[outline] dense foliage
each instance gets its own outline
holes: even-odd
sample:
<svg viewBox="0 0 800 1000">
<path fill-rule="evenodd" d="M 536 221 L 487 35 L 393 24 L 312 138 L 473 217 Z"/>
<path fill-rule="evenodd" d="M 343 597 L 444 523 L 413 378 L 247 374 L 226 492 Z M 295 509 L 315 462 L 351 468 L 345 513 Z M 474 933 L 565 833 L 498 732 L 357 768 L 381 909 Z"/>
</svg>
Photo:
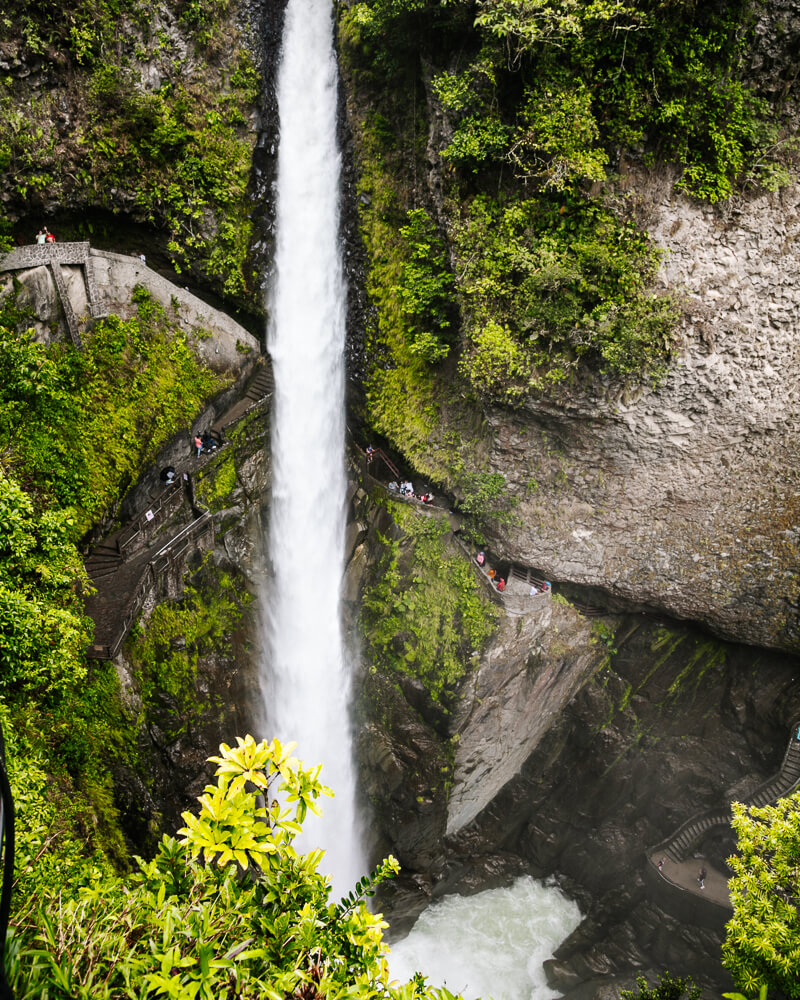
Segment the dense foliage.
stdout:
<svg viewBox="0 0 800 1000">
<path fill-rule="evenodd" d="M 402 543 L 386 538 L 381 539 L 383 547 L 374 582 L 365 592 L 362 602 L 364 630 L 372 666 L 419 677 L 435 700 L 446 699 L 494 630 L 496 619 L 495 609 L 482 594 L 464 554 L 447 550 L 448 524 L 444 518 L 421 517 L 400 504 L 391 504 L 392 514 L 405 536 Z"/>
<path fill-rule="evenodd" d="M 254 291 L 254 281 L 245 263 L 252 229 L 246 195 L 249 180 L 252 139 L 248 117 L 258 96 L 258 76 L 231 20 L 231 0 L 177 0 L 157 5 L 134 0 L 101 0 L 73 4 L 69 10 L 48 2 L 33 4 L 11 0 L 0 18 L 0 39 L 18 53 L 25 71 L 0 77 L 0 178 L 13 204 L 24 214 L 26 205 L 59 202 L 123 210 L 163 231 L 177 269 L 194 262 L 227 294 L 240 296 Z M 43 97 L 29 87 L 30 66 L 48 82 Z"/>
<path fill-rule="evenodd" d="M 644 976 L 637 977 L 637 990 L 621 990 L 620 995 L 621 1000 L 698 1000 L 701 992 L 699 987 L 695 986 L 691 979 L 680 977 L 674 978 L 669 972 L 665 972 L 654 986 L 650 986 L 647 980 Z"/>
<path fill-rule="evenodd" d="M 642 228 L 635 199 L 620 182 L 632 165 L 640 177 L 658 164 L 670 164 L 677 173 L 676 187 L 695 198 L 718 203 L 744 184 L 773 188 L 788 181 L 780 118 L 744 77 L 755 16 L 749 2 L 699 4 L 691 0 L 486 0 L 443 4 L 434 0 L 363 0 L 342 8 L 340 21 L 344 64 L 365 112 L 359 130 L 363 231 L 371 260 L 370 289 L 376 308 L 369 414 L 376 427 L 415 457 L 417 441 L 435 426 L 442 394 L 437 380 L 452 382 L 453 347 L 457 345 L 463 382 L 486 400 L 517 406 L 531 394 L 554 393 L 558 384 L 593 371 L 612 379 L 660 378 L 669 363 L 680 304 L 651 291 L 659 258 Z M 425 301 L 433 288 L 444 325 L 426 324 L 425 351 L 417 342 L 421 326 L 404 303 Z M 418 245 L 402 237 L 424 217 L 434 275 L 415 266 Z M 408 416 L 399 394 L 412 383 L 419 401 Z"/>
<path fill-rule="evenodd" d="M 737 985 L 749 995 L 756 994 L 762 986 L 790 997 L 800 997 L 800 793 L 796 793 L 770 806 L 758 808 L 735 803 L 733 824 L 737 837 L 737 851 L 728 861 L 734 873 L 729 883 L 734 916 L 727 926 L 727 935 L 723 950 L 723 961 Z"/>
<path fill-rule="evenodd" d="M 298 853 L 293 844 L 308 810 L 318 813 L 317 798 L 331 792 L 319 782 L 319 767 L 307 770 L 290 754 L 295 744 L 257 743 L 249 736 L 233 748 L 221 744 L 215 783 L 206 787 L 198 813 L 185 813 L 178 840 L 165 836 L 153 861 L 137 861 L 137 870 L 126 879 L 100 875 L 91 885 L 61 891 L 41 887 L 26 899 L 11 943 L 10 977 L 18 1000 L 47 996 L 53 1000 L 119 1000 L 123 998 L 168 997 L 174 1000 L 216 1000 L 221 997 L 281 998 L 396 998 L 404 1000 L 450 1000 L 448 991 L 426 989 L 420 976 L 405 987 L 390 988 L 381 917 L 368 912 L 363 900 L 398 869 L 391 857 L 337 904 L 330 899 L 330 881 L 318 871 L 324 852 Z"/>
<path fill-rule="evenodd" d="M 15 904 L 38 892 L 68 885 L 71 892 L 129 864 L 118 823 L 111 774 L 118 765 L 138 771 L 137 716 L 123 705 L 113 664 L 87 660 L 84 653 L 92 638 L 91 622 L 83 615 L 83 591 L 87 585 L 79 544 L 88 528 L 113 511 L 121 496 L 169 438 L 186 427 L 205 399 L 223 387 L 226 381 L 203 367 L 184 333 L 142 289 L 136 292 L 137 315 L 126 321 L 112 315 L 85 332 L 83 352 L 64 342 L 47 345 L 35 341 L 13 299 L 4 302 L 0 316 L 0 718 L 6 735 L 8 767 L 18 818 L 18 858 Z M 191 592 L 182 615 L 173 607 L 164 608 L 140 651 L 142 711 L 156 681 L 173 695 L 192 680 L 197 654 L 214 637 L 232 629 L 243 602 L 239 596 L 226 598 L 224 581 L 209 579 L 204 611 L 193 609 Z M 183 654 L 164 655 L 154 636 L 167 634 L 170 625 L 183 627 Z"/>
<path fill-rule="evenodd" d="M 6 471 L 16 473 L 43 504 L 73 508 L 75 538 L 92 525 L 133 482 L 139 469 L 153 459 L 164 442 L 190 424 L 202 401 L 224 387 L 226 381 L 201 365 L 180 324 L 142 287 L 133 293 L 139 315 L 126 321 L 112 315 L 85 333 L 82 351 L 64 343 L 45 346 L 34 341 L 32 333 L 9 328 L 21 320 L 11 311 L 4 315 L 7 325 L 0 330 L 0 370 L 4 375 L 0 396 L 0 451 Z"/>
</svg>

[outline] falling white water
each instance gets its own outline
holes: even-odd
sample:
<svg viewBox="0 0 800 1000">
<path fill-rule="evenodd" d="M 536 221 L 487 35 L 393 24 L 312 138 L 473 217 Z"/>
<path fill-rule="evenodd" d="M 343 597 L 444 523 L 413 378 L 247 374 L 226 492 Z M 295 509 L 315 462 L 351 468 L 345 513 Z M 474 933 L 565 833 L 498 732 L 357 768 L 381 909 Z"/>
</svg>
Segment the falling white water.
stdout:
<svg viewBox="0 0 800 1000">
<path fill-rule="evenodd" d="M 340 618 L 340 588 L 343 569 L 345 489 L 344 458 L 344 372 L 345 290 L 339 246 L 339 202 L 340 156 L 336 140 L 337 106 L 337 68 L 333 51 L 332 0 L 288 0 L 278 83 L 280 130 L 277 191 L 276 274 L 270 302 L 269 346 L 276 382 L 272 429 L 273 488 L 270 527 L 272 578 L 266 598 L 270 653 L 264 687 L 268 735 L 298 742 L 296 754 L 308 764 L 323 763 L 322 781 L 334 789 L 335 799 L 322 798 L 323 819 L 307 818 L 302 848 L 323 847 L 327 853 L 322 869 L 333 876 L 335 891 L 346 892 L 362 873 L 349 719 L 349 673 L 345 659 Z"/>
<path fill-rule="evenodd" d="M 424 911 L 406 938 L 393 946 L 389 960 L 392 978 L 405 982 L 418 970 L 435 986 L 444 985 L 453 993 L 461 993 L 466 1000 L 490 1000 L 547 1000 L 560 994 L 547 986 L 543 966 L 559 945 L 578 925 L 581 918 L 578 906 L 553 885 L 542 883 L 530 877 L 521 877 L 510 887 L 485 891 L 468 897 L 453 895 L 444 898 Z"/>
</svg>

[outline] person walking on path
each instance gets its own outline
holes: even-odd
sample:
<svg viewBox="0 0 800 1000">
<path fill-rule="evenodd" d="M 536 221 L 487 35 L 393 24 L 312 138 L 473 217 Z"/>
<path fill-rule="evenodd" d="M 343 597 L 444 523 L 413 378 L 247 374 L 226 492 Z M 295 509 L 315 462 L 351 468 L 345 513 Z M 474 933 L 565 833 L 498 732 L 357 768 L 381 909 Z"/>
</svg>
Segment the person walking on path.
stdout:
<svg viewBox="0 0 800 1000">
<path fill-rule="evenodd" d="M 203 442 L 201 437 L 198 432 L 194 437 L 194 445 L 196 449 L 196 456 L 198 459 L 201 455 L 203 448 Z"/>
</svg>

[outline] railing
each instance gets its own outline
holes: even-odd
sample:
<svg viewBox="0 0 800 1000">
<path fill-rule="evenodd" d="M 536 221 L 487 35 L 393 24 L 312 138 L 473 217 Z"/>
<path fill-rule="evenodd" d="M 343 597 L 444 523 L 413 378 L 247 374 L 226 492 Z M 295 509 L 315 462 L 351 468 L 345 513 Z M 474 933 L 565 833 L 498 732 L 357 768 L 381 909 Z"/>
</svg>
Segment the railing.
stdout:
<svg viewBox="0 0 800 1000">
<path fill-rule="evenodd" d="M 116 637 L 112 643 L 106 645 L 96 644 L 90 647 L 88 653 L 90 657 L 102 659 L 113 659 L 119 651 L 137 618 L 149 592 L 155 585 L 158 578 L 170 568 L 187 550 L 192 541 L 206 533 L 209 529 L 213 532 L 213 522 L 211 512 L 205 508 L 198 517 L 185 527 L 151 558 L 137 584 L 121 619 Z"/>
<path fill-rule="evenodd" d="M 131 522 L 127 526 L 118 538 L 117 546 L 121 555 L 125 558 L 137 548 L 142 547 L 144 538 L 150 535 L 168 519 L 180 506 L 182 502 L 182 478 L 178 478 L 163 490 L 147 510 L 142 512 Z"/>
<path fill-rule="evenodd" d="M 266 409 L 271 405 L 272 392 L 255 401 L 228 423 L 224 424 L 217 422 L 212 425 L 210 431 L 213 436 L 218 439 L 220 447 L 227 443 L 227 438 L 226 431 L 230 428 L 238 424 L 246 418 Z"/>
<path fill-rule="evenodd" d="M 677 862 L 683 860 L 689 850 L 705 832 L 716 826 L 730 825 L 732 818 L 732 809 L 728 809 L 695 814 L 687 820 L 667 838 L 652 848 L 648 853 L 651 860 L 655 855 L 662 854 Z M 763 806 L 789 794 L 800 785 L 800 731 L 798 727 L 800 723 L 795 722 L 792 727 L 792 733 L 779 771 L 760 784 L 748 798 L 748 806 Z"/>
<path fill-rule="evenodd" d="M 382 448 L 372 448 L 371 452 L 369 451 L 365 452 L 366 465 L 368 469 L 372 465 L 377 461 L 382 461 L 396 479 L 400 477 L 399 469 L 391 460 Z"/>
<path fill-rule="evenodd" d="M 10 913 L 10 908 L 14 871 L 14 856 L 15 832 L 13 799 L 6 769 L 6 758 L 4 738 L 0 728 L 0 850 L 2 854 L 2 890 L 0 897 L 0 1000 L 13 1000 L 13 994 L 7 980 L 5 964 L 7 931 Z"/>
</svg>

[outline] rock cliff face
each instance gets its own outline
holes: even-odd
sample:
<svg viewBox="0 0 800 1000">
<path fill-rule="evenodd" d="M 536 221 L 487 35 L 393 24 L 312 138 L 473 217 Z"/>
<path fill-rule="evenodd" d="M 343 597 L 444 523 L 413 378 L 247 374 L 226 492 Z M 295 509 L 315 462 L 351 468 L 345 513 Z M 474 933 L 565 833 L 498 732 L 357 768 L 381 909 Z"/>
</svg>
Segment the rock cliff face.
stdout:
<svg viewBox="0 0 800 1000">
<path fill-rule="evenodd" d="M 260 409 L 229 430 L 229 446 L 196 476 L 196 492 L 213 511 L 214 537 L 212 546 L 188 551 L 185 562 L 157 583 L 145 604 L 136 635 L 126 641 L 115 662 L 129 716 L 140 720 L 138 746 L 145 773 L 128 770 L 117 773 L 116 792 L 125 831 L 137 852 L 150 850 L 162 830 L 173 834 L 181 824 L 181 812 L 193 806 L 214 773 L 207 757 L 217 753 L 220 742 L 235 743 L 235 738 L 251 731 L 260 714 L 261 693 L 258 678 L 261 625 L 257 597 L 265 563 L 262 517 L 268 507 L 271 470 L 266 444 L 269 410 Z M 147 635 L 155 608 L 163 604 L 192 608 L 201 625 L 200 640 L 191 634 L 192 620 L 156 640 L 156 656 L 166 663 L 166 668 L 143 661 L 138 636 Z M 169 664 L 185 655 L 191 667 L 177 689 L 169 689 Z M 123 509 L 134 509 L 150 494 L 154 481 L 144 479 L 127 499 Z M 146 676 L 160 668 L 167 683 L 148 697 Z M 157 465 L 176 461 L 175 445 L 170 445 Z M 213 624 L 203 631 L 203 619 Z"/>
<path fill-rule="evenodd" d="M 519 503 L 519 525 L 494 536 L 498 549 L 518 562 L 539 567 L 553 578 L 596 588 L 631 605 L 664 610 L 677 617 L 704 622 L 720 635 L 763 646 L 797 650 L 800 643 L 797 566 L 800 537 L 798 348 L 795 334 L 800 316 L 800 271 L 792 250 L 800 228 L 798 186 L 721 211 L 707 210 L 671 193 L 666 178 L 650 180 L 629 175 L 626 181 L 647 203 L 648 227 L 665 254 L 658 278 L 661 286 L 683 297 L 686 311 L 677 361 L 661 385 L 621 389 L 599 379 L 563 393 L 556 401 L 529 403 L 523 412 L 489 411 L 491 469 L 504 474 Z"/>
<path fill-rule="evenodd" d="M 59 267 L 68 309 L 74 314 L 78 332 L 95 318 L 113 313 L 124 319 L 130 318 L 137 311 L 132 298 L 135 287 L 142 286 L 169 311 L 192 341 L 202 361 L 217 371 L 240 372 L 248 357 L 260 354 L 260 345 L 254 337 L 227 314 L 209 305 L 148 267 L 140 258 L 96 250 L 85 244 L 67 244 L 66 247 L 86 247 L 85 264 L 54 265 Z M 67 338 L 68 334 L 64 303 L 49 265 L 44 257 L 58 254 L 63 245 L 56 244 L 53 248 L 23 247 L 0 258 L 0 296 L 12 291 L 14 281 L 18 282 L 17 304 L 31 311 L 30 323 L 41 342 Z M 39 261 L 34 259 L 40 251 L 45 251 Z"/>
<path fill-rule="evenodd" d="M 449 713 L 431 701 L 419 681 L 370 669 L 367 655 L 360 684 L 362 721 L 357 742 L 363 786 L 374 825 L 374 853 L 398 854 L 405 872 L 383 899 L 396 935 L 407 929 L 420 909 L 446 892 L 470 892 L 506 881 L 521 871 L 555 877 L 581 904 L 585 920 L 547 969 L 554 986 L 573 1000 L 618 996 L 618 989 L 632 985 L 638 971 L 689 974 L 715 994 L 731 985 L 720 965 L 720 915 L 698 911 L 695 920 L 671 916 L 679 902 L 667 885 L 654 887 L 646 881 L 646 853 L 697 812 L 724 809 L 778 769 L 795 718 L 800 716 L 799 662 L 791 656 L 722 641 L 695 627 L 638 612 L 587 618 L 561 599 L 537 605 L 533 599 L 529 611 L 505 615 L 483 656 L 462 684 Z M 366 494 L 354 495 L 359 529 L 351 533 L 354 549 L 347 575 L 347 592 L 353 603 L 373 563 L 372 539 L 395 531 L 386 511 L 372 506 Z M 734 843 L 719 827 L 693 850 L 721 872 Z"/>
</svg>

